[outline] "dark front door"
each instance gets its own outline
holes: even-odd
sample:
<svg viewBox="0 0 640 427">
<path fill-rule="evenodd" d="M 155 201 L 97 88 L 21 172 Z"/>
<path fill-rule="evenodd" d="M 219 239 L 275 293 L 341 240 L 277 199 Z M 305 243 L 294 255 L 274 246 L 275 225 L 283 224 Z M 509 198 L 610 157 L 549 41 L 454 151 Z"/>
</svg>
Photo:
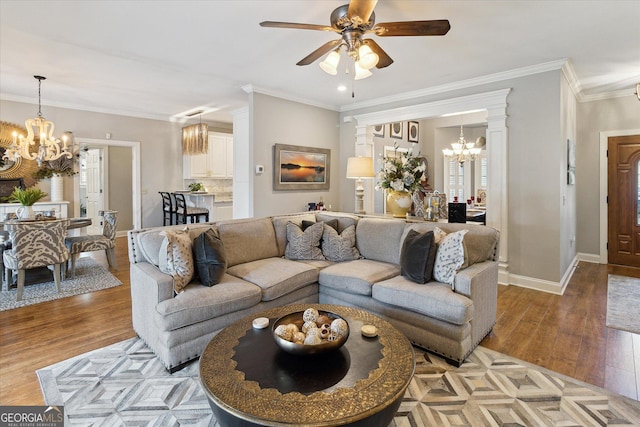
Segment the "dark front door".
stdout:
<svg viewBox="0 0 640 427">
<path fill-rule="evenodd" d="M 640 182 L 639 178 L 640 170 L 640 135 L 609 137 L 608 142 L 608 263 L 636 267 L 640 267 Z"/>
</svg>

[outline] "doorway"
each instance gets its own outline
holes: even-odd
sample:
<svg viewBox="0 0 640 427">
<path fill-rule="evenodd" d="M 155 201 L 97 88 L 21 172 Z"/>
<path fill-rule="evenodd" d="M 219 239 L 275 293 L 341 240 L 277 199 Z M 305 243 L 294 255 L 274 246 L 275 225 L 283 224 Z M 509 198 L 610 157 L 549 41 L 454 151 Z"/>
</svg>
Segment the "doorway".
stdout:
<svg viewBox="0 0 640 427">
<path fill-rule="evenodd" d="M 92 220 L 92 224 L 87 230 L 87 234 L 99 234 L 102 232 L 101 221 L 99 214 L 100 210 L 109 209 L 105 200 L 105 185 L 108 181 L 104 174 L 108 173 L 108 169 L 104 167 L 107 153 L 103 148 L 92 148 L 85 146 L 80 152 L 80 169 L 79 173 L 80 177 L 79 187 L 80 217 L 88 218 Z"/>
<path fill-rule="evenodd" d="M 640 143 L 640 135 L 609 136 L 607 148 L 608 156 L 607 174 L 608 188 L 607 194 L 608 198 L 608 263 L 632 267 L 640 267 Z"/>
</svg>

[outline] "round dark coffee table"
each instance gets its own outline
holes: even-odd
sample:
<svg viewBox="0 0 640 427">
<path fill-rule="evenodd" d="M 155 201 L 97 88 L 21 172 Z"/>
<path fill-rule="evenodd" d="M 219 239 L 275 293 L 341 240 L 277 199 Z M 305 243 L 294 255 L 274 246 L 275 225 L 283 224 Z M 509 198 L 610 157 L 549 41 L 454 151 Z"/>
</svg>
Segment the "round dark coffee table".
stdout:
<svg viewBox="0 0 640 427">
<path fill-rule="evenodd" d="M 362 426 L 386 426 L 392 421 L 414 372 L 415 364 L 413 349 L 408 339 L 389 323 L 363 310 L 336 305 L 298 304 L 268 310 L 235 322 L 217 334 L 207 346 L 200 359 L 200 376 L 202 385 L 217 420 L 223 426 L 335 426 L 339 425 Z M 259 317 L 270 318 L 270 327 L 278 317 L 311 307 L 336 313 L 348 322 L 350 329 L 349 338 L 342 348 L 330 353 L 311 356 L 290 355 L 279 348 L 272 337 L 271 327 L 261 330 L 252 328 L 252 319 Z M 365 323 L 377 326 L 379 336 L 373 338 L 361 336 L 360 329 Z"/>
</svg>

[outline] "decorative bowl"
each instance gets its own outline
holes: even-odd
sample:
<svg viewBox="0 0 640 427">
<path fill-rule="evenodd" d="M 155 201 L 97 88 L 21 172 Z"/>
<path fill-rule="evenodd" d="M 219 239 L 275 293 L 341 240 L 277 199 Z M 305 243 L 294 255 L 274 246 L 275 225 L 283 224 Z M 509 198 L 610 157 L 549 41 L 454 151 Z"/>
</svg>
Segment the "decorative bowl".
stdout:
<svg viewBox="0 0 640 427">
<path fill-rule="evenodd" d="M 293 323 L 301 330 L 304 323 L 303 318 L 303 311 L 298 311 L 282 316 L 275 321 L 272 326 L 272 334 L 277 345 L 283 350 L 288 353 L 296 355 L 314 355 L 334 351 L 342 347 L 349 337 L 349 333 L 348 322 L 346 333 L 333 341 L 324 340 L 318 344 L 301 344 L 286 340 L 275 333 L 276 328 L 280 325 L 287 325 Z M 332 320 L 339 319 L 345 320 L 342 317 L 332 312 L 318 310 L 319 315 L 325 315 Z"/>
</svg>

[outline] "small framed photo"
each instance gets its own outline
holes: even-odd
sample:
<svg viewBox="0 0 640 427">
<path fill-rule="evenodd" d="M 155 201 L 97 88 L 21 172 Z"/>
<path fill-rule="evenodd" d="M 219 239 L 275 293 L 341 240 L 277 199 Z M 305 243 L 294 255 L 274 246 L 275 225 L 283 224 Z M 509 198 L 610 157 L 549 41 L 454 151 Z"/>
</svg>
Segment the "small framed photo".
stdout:
<svg viewBox="0 0 640 427">
<path fill-rule="evenodd" d="M 395 122 L 390 125 L 390 137 L 395 138 L 402 138 L 403 136 L 403 123 L 401 122 Z"/>
<path fill-rule="evenodd" d="M 385 125 L 374 125 L 373 128 L 373 136 L 376 137 L 384 137 L 385 131 Z"/>
<path fill-rule="evenodd" d="M 408 141 L 414 143 L 418 143 L 419 141 L 419 123 L 414 121 L 409 121 L 408 124 L 407 137 Z"/>
</svg>

